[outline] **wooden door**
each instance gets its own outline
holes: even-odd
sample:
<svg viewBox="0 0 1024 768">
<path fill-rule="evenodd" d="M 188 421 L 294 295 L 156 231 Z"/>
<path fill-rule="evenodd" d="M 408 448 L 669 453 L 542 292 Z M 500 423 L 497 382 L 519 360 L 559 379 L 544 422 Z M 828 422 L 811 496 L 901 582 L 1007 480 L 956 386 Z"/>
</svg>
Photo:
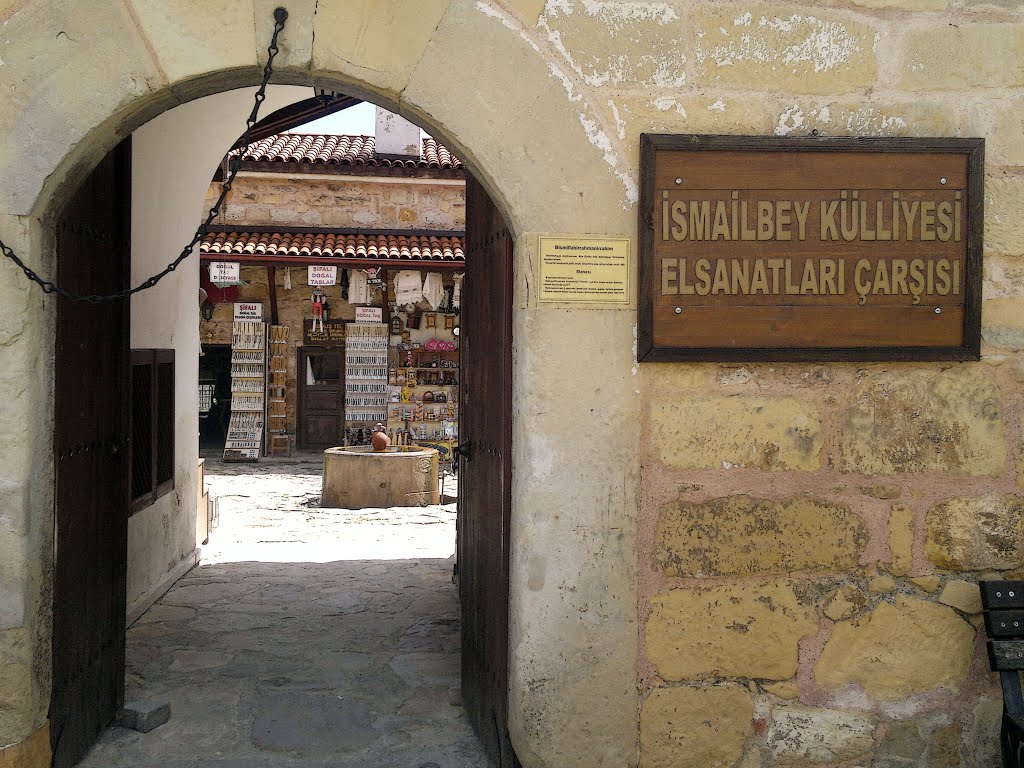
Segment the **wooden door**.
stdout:
<svg viewBox="0 0 1024 768">
<path fill-rule="evenodd" d="M 505 768 L 519 765 L 509 740 L 507 724 L 509 547 L 511 503 L 512 263 L 513 239 L 503 219 L 484 190 L 473 178 L 466 178 L 466 275 L 461 299 L 460 340 L 461 361 L 460 447 L 457 556 L 462 616 L 462 691 L 464 703 L 473 725 L 496 765 Z"/>
<path fill-rule="evenodd" d="M 344 444 L 344 349 L 339 347 L 324 348 L 314 347 L 301 347 L 297 376 L 299 384 L 298 444 L 304 448 L 317 448 L 339 446 Z"/>
<path fill-rule="evenodd" d="M 127 524 L 129 503 L 130 403 L 129 300 L 89 304 L 57 299 L 55 323 L 55 554 L 52 653 L 53 676 L 50 712 L 54 767 L 61 768 L 75 764 L 123 707 L 126 603 Z M 79 293 L 111 293 L 126 287 L 130 274 L 130 139 L 114 149 L 84 181 L 56 224 L 57 284 Z"/>
</svg>

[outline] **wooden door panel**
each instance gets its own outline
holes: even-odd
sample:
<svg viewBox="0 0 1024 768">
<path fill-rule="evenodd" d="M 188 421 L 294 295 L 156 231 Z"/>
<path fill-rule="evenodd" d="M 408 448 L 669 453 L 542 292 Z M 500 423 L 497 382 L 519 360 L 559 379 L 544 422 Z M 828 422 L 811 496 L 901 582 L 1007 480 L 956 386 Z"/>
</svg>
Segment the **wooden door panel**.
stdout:
<svg viewBox="0 0 1024 768">
<path fill-rule="evenodd" d="M 462 605 L 462 694 L 471 722 L 495 764 L 503 768 L 520 766 L 510 743 L 507 726 L 509 543 L 511 507 L 511 351 L 512 259 L 513 239 L 501 216 L 479 183 L 468 177 L 466 195 L 466 274 L 462 296 L 460 356 L 461 375 L 460 442 L 468 444 L 469 458 L 460 458 L 457 548 L 460 597 Z"/>
<path fill-rule="evenodd" d="M 54 767 L 74 765 L 123 706 L 126 590 L 129 430 L 129 300 L 91 304 L 56 299 L 55 396 L 55 557 L 53 610 L 53 682 L 50 711 Z M 130 262 L 130 145 L 128 139 L 108 155 L 86 179 L 56 224 L 57 284 L 79 293 L 112 293 L 127 286 Z"/>
<path fill-rule="evenodd" d="M 340 446 L 344 441 L 344 349 L 340 347 L 322 348 L 300 348 L 299 371 L 298 423 L 298 441 L 301 448 L 314 448 Z M 328 371 L 339 378 L 326 379 L 310 385 L 306 382 L 307 360 L 313 361 L 313 369 L 317 371 Z M 333 357 L 329 365 L 319 365 L 316 358 Z"/>
</svg>

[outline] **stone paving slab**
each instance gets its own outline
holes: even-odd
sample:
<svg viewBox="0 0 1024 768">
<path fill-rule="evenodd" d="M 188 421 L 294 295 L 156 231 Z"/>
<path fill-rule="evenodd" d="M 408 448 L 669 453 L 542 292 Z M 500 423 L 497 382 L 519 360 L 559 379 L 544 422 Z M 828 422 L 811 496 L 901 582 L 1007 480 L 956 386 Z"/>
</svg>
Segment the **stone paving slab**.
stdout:
<svg viewBox="0 0 1024 768">
<path fill-rule="evenodd" d="M 171 703 L 171 721 L 146 734 L 111 727 L 80 765 L 86 768 L 485 768 L 489 765 L 460 705 L 458 693 L 460 632 L 457 594 L 451 578 L 454 563 L 455 505 L 367 510 L 319 509 L 320 465 L 301 457 L 253 465 L 207 461 L 207 486 L 220 500 L 221 526 L 213 535 L 201 562 L 128 630 L 127 699 L 156 699 Z"/>
</svg>

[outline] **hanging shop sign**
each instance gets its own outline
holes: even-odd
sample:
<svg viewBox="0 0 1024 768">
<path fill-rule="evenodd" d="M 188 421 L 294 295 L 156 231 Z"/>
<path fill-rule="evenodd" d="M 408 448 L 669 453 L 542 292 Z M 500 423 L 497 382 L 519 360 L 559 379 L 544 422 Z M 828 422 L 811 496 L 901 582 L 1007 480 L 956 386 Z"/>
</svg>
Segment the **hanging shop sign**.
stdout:
<svg viewBox="0 0 1024 768">
<path fill-rule="evenodd" d="M 715 360 L 868 360 L 875 359 L 966 360 L 979 358 L 983 207 L 984 143 L 983 139 L 774 139 L 750 137 L 646 135 L 641 136 L 641 175 L 638 354 L 642 361 Z"/>
<path fill-rule="evenodd" d="M 310 286 L 333 286 L 337 284 L 337 266 L 315 265 L 308 265 L 307 284 Z"/>
<path fill-rule="evenodd" d="M 235 285 L 240 284 L 240 263 L 236 262 L 225 262 L 215 261 L 209 263 L 210 282 L 221 286 L 226 285 Z"/>
<path fill-rule="evenodd" d="M 538 301 L 542 303 L 571 304 L 628 304 L 630 299 L 629 239 L 580 236 L 540 236 L 538 240 L 539 287 Z"/>
<path fill-rule="evenodd" d="M 234 303 L 233 320 L 238 321 L 247 320 L 262 321 L 263 317 L 263 307 L 262 303 Z"/>
<path fill-rule="evenodd" d="M 383 322 L 383 309 L 380 307 L 355 307 L 355 321 L 360 323 L 367 322 L 378 323 Z"/>
</svg>

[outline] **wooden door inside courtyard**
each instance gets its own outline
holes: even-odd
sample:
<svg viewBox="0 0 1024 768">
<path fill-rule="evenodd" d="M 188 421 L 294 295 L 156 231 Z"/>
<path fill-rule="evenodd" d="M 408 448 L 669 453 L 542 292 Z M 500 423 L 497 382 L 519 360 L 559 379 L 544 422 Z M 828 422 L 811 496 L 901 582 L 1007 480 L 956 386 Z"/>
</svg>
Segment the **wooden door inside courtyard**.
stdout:
<svg viewBox="0 0 1024 768">
<path fill-rule="evenodd" d="M 303 347 L 298 350 L 297 371 L 298 384 L 298 445 L 302 448 L 326 448 L 344 444 L 344 410 L 345 400 L 344 377 L 344 347 Z"/>
</svg>

